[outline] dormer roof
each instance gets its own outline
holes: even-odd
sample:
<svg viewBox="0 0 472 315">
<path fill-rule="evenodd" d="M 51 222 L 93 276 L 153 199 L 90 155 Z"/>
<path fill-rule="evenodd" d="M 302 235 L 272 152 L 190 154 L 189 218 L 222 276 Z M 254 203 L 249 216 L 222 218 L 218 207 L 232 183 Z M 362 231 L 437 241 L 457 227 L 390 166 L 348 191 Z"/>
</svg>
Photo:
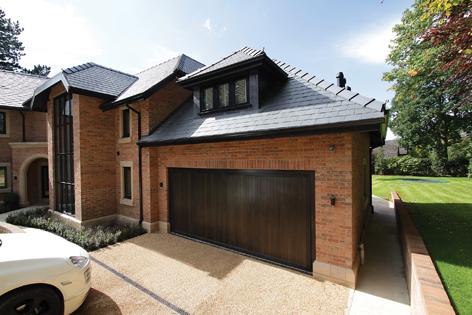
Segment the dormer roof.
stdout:
<svg viewBox="0 0 472 315">
<path fill-rule="evenodd" d="M 286 78 L 286 73 L 276 66 L 272 60 L 261 50 L 255 50 L 248 47 L 243 47 L 243 48 L 229 55 L 210 65 L 188 74 L 180 79 L 176 82 L 185 87 L 191 87 L 211 80 L 234 75 L 240 72 L 247 72 L 254 69 L 263 69 L 270 72 L 274 75 L 281 78 Z"/>
</svg>

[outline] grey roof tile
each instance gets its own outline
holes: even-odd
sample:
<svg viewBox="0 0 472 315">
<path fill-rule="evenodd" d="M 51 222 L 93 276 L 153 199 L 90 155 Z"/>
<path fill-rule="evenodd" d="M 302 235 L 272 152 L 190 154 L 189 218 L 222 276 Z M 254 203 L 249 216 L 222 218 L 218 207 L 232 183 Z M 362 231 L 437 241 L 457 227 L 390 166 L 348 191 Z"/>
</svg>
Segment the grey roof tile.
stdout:
<svg viewBox="0 0 472 315">
<path fill-rule="evenodd" d="M 318 87 L 326 90 L 327 89 L 334 84 L 326 81 L 323 81 L 317 84 Z"/>
<path fill-rule="evenodd" d="M 326 89 L 329 91 L 335 94 L 337 94 L 343 90 L 344 88 L 339 87 L 333 84 L 333 85 Z"/>
<path fill-rule="evenodd" d="M 136 75 L 139 79 L 115 100 L 113 103 L 117 103 L 141 94 L 146 92 L 170 76 L 177 70 L 179 70 L 185 73 L 191 73 L 203 67 L 204 65 L 197 61 L 183 54 L 174 58 L 152 67 L 146 70 L 141 72 Z"/>
<path fill-rule="evenodd" d="M 131 75 L 93 63 L 87 63 L 82 65 L 62 70 L 71 87 L 78 89 L 97 93 L 114 97 L 117 97 L 138 79 L 136 76 Z"/>
<path fill-rule="evenodd" d="M 177 139 L 195 139 L 201 137 L 213 137 L 253 131 L 261 131 L 326 125 L 349 121 L 358 121 L 384 117 L 384 113 L 378 109 L 378 103 L 371 102 L 373 108 L 348 100 L 358 94 L 345 90 L 305 73 L 279 61 L 274 61 L 277 65 L 289 73 L 286 81 L 281 81 L 274 85 L 267 95 L 260 99 L 260 108 L 245 109 L 232 112 L 210 113 L 203 115 L 196 115 L 191 100 L 179 108 L 168 121 L 150 135 L 143 137 L 140 143 L 153 142 L 160 142 L 170 140 L 169 135 L 178 135 Z M 177 121 L 191 127 L 184 129 Z M 358 98 L 358 103 L 364 99 Z M 228 57 L 223 59 L 228 61 Z"/>
<path fill-rule="evenodd" d="M 375 99 L 367 97 L 360 95 L 358 95 L 356 96 L 350 100 L 350 101 L 354 102 L 363 106 L 367 105 L 367 104 Z"/>
<path fill-rule="evenodd" d="M 25 102 L 33 96 L 34 90 L 48 80 L 48 78 L 39 76 L 13 72 L 11 71 L 0 70 L 0 107 L 23 108 L 23 103 Z"/>
<path fill-rule="evenodd" d="M 367 104 L 366 107 L 379 111 L 383 111 L 382 110 L 384 107 L 384 103 L 383 103 L 379 101 L 375 100 L 376 101 L 373 101 Z"/>
<path fill-rule="evenodd" d="M 349 100 L 358 95 L 358 93 L 355 93 L 346 89 L 342 91 L 338 94 L 338 95 L 343 97 L 348 100 Z"/>
</svg>

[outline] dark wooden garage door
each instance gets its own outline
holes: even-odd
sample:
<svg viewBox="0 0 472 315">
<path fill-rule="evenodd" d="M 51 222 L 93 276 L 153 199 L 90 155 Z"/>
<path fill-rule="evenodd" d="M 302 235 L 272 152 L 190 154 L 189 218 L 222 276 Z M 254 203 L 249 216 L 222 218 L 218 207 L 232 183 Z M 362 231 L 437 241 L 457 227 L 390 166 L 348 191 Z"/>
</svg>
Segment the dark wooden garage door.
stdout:
<svg viewBox="0 0 472 315">
<path fill-rule="evenodd" d="M 311 271 L 314 254 L 311 244 L 314 222 L 314 177 L 312 172 L 231 170 L 181 169 L 169 169 L 170 189 L 169 199 L 171 232 L 211 242 L 297 268 Z"/>
</svg>

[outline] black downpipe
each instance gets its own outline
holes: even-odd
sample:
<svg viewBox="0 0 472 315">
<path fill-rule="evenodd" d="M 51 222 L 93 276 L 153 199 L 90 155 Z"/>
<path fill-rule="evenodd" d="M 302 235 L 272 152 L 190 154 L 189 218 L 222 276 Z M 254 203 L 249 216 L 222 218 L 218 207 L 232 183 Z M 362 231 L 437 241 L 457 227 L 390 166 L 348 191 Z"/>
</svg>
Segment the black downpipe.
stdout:
<svg viewBox="0 0 472 315">
<path fill-rule="evenodd" d="M 373 200 L 372 194 L 373 192 L 373 182 L 372 177 L 374 173 L 372 162 L 372 155 L 373 149 L 371 146 L 369 149 L 369 159 L 370 177 L 370 198 L 371 212 L 374 213 Z"/>
<path fill-rule="evenodd" d="M 142 182 L 142 148 L 143 147 L 139 146 L 138 156 L 139 170 L 139 181 L 140 201 L 140 216 L 139 225 L 141 225 L 143 221 L 143 203 Z M 141 113 L 136 110 L 128 105 L 127 103 L 125 106 L 134 112 L 138 115 L 138 142 L 141 138 Z"/>
<path fill-rule="evenodd" d="M 23 111 L 19 111 L 20 115 L 21 113 L 22 118 L 22 122 L 23 136 L 23 142 L 27 142 L 25 140 L 25 117 L 23 113 L 21 112 Z"/>
</svg>

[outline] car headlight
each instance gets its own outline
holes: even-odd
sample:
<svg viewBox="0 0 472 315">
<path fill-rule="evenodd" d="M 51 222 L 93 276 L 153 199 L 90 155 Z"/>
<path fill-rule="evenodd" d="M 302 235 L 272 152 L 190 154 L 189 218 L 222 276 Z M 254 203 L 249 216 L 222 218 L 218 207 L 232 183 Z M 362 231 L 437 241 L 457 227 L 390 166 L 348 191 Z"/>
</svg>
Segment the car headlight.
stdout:
<svg viewBox="0 0 472 315">
<path fill-rule="evenodd" d="M 90 260 L 86 257 L 82 256 L 73 256 L 69 257 L 70 262 L 75 266 L 79 268 L 83 268 L 88 262 Z"/>
</svg>

